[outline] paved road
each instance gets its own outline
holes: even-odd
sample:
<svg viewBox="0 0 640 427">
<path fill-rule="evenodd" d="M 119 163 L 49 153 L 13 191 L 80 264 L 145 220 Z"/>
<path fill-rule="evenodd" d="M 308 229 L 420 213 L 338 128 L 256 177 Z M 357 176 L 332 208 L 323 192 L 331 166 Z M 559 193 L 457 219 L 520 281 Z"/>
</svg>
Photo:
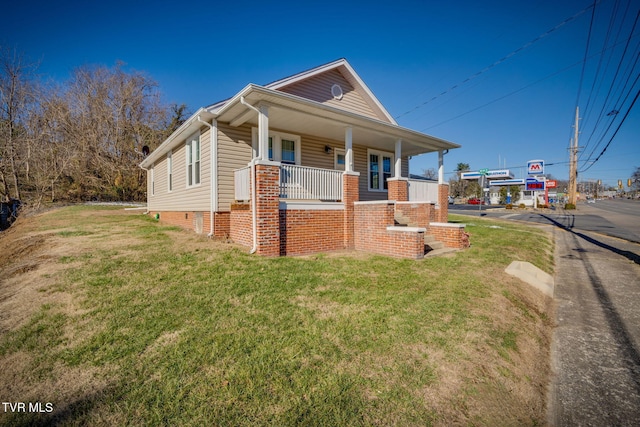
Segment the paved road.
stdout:
<svg viewBox="0 0 640 427">
<path fill-rule="evenodd" d="M 548 423 L 554 426 L 640 426 L 640 243 L 640 203 L 636 201 L 615 200 L 588 204 L 580 204 L 577 211 L 535 212 L 484 212 L 486 216 L 548 224 L 553 226 L 556 245 L 555 301 L 557 326 L 553 335 L 551 362 L 554 374 L 549 392 Z"/>
<path fill-rule="evenodd" d="M 449 207 L 449 212 L 467 215 L 479 215 L 494 218 L 508 219 L 562 226 L 573 230 L 590 231 L 634 242 L 640 243 L 640 201 L 636 201 L 624 199 L 603 200 L 592 204 L 580 203 L 577 211 L 565 211 L 561 209 L 553 211 L 527 211 L 522 213 L 517 210 L 493 209 L 480 212 L 476 210 L 469 210 L 464 206 L 454 205 Z"/>
</svg>

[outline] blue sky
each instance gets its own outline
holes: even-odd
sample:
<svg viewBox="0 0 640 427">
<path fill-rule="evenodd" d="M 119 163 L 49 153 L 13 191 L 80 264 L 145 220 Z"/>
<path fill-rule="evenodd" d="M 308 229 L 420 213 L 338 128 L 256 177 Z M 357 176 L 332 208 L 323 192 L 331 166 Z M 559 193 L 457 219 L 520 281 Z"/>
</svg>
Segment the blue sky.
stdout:
<svg viewBox="0 0 640 427">
<path fill-rule="evenodd" d="M 568 154 L 576 103 L 581 107 L 579 180 L 593 179 L 615 186 L 619 178 L 625 181 L 640 164 L 640 102 L 629 108 L 640 87 L 637 56 L 640 51 L 640 28 L 630 33 L 640 6 L 639 0 L 599 0 L 592 18 L 592 0 L 486 1 L 365 1 L 226 2 L 120 1 L 11 2 L 3 7 L 4 20 L 0 30 L 0 44 L 15 47 L 33 61 L 40 61 L 40 74 L 64 82 L 74 67 L 89 64 L 113 65 L 123 60 L 129 68 L 145 72 L 158 82 L 166 103 L 186 103 L 191 111 L 233 95 L 248 83 L 264 84 L 342 57 L 346 58 L 400 125 L 463 145 L 445 156 L 445 171 L 451 173 L 459 162 L 469 163 L 472 169 L 508 167 L 520 178 L 529 159 L 544 159 L 548 165 L 546 171 L 561 179 L 568 178 Z M 423 155 L 411 160 L 411 173 L 437 167 L 437 155 Z M 586 160 L 595 159 L 611 139 L 610 145 L 594 165 Z M 612 141 L 611 136 L 626 114 L 626 118 Z M 589 50 L 584 61 L 590 27 Z M 631 34 L 625 57 L 622 53 Z"/>
</svg>

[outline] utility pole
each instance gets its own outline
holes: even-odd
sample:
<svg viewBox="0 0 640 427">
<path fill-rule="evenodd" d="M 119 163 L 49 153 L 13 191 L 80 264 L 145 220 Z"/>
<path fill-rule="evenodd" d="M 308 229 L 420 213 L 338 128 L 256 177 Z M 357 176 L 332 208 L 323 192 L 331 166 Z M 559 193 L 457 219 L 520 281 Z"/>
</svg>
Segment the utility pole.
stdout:
<svg viewBox="0 0 640 427">
<path fill-rule="evenodd" d="M 576 112 L 574 130 L 574 136 L 570 150 L 570 163 L 569 182 L 569 186 L 568 203 L 573 204 L 575 207 L 576 201 L 577 173 L 577 162 L 578 142 L 579 128 L 578 130 L 579 116 L 579 107 L 576 107 Z"/>
</svg>

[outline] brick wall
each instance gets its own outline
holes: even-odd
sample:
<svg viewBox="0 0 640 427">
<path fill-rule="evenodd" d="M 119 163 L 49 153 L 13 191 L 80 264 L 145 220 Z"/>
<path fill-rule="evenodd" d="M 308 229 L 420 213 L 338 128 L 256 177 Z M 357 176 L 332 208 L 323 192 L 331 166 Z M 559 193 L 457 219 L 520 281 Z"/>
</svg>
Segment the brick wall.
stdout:
<svg viewBox="0 0 640 427">
<path fill-rule="evenodd" d="M 429 227 L 429 234 L 433 235 L 437 240 L 444 243 L 446 247 L 458 249 L 468 248 L 470 245 L 469 238 L 469 234 L 465 232 L 463 224 L 441 223 L 431 223 Z"/>
<path fill-rule="evenodd" d="M 344 210 L 306 210 L 282 209 L 280 213 L 280 255 L 300 255 L 320 252 L 340 250 L 344 248 L 344 239 L 342 223 L 344 219 Z"/>
<path fill-rule="evenodd" d="M 436 214 L 436 222 L 444 223 L 448 223 L 448 204 L 449 186 L 446 184 L 439 184 L 438 187 L 438 200 L 439 208 Z"/>
<path fill-rule="evenodd" d="M 391 178 L 387 180 L 388 186 L 388 200 L 399 201 L 409 201 L 408 188 L 408 182 L 407 178 Z"/>
<path fill-rule="evenodd" d="M 256 201 L 257 223 L 257 253 L 266 256 L 280 256 L 279 194 L 280 170 L 279 165 L 270 164 L 256 164 L 256 192 L 257 196 Z"/>
<path fill-rule="evenodd" d="M 393 202 L 384 201 L 373 203 L 355 203 L 354 210 L 354 239 L 355 249 L 395 257 L 415 259 L 420 259 L 424 257 L 424 228 L 419 229 L 410 227 L 394 227 L 394 215 L 395 207 Z"/>
<path fill-rule="evenodd" d="M 395 207 L 396 213 L 404 217 L 408 218 L 412 226 L 428 228 L 429 224 L 435 221 L 435 210 L 434 203 L 428 202 L 396 202 Z"/>
<path fill-rule="evenodd" d="M 355 172 L 345 172 L 343 175 L 343 201 L 345 208 L 343 212 L 343 218 L 342 222 L 343 226 L 343 247 L 349 249 L 354 249 L 354 203 L 359 200 L 359 173 Z"/>
<path fill-rule="evenodd" d="M 242 245 L 250 247 L 253 247 L 252 224 L 252 220 L 250 206 L 247 202 L 242 204 L 231 204 L 230 223 L 230 238 L 235 242 Z"/>
<path fill-rule="evenodd" d="M 230 236 L 230 212 L 214 212 L 214 237 L 226 238 Z"/>
</svg>

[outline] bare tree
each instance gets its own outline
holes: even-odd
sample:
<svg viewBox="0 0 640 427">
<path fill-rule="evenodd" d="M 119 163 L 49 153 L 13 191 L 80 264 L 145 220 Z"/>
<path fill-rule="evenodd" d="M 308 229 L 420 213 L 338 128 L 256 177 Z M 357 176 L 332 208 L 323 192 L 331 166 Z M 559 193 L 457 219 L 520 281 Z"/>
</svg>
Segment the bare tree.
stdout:
<svg viewBox="0 0 640 427">
<path fill-rule="evenodd" d="M 27 125 L 35 103 L 35 93 L 34 84 L 36 65 L 28 62 L 14 49 L 5 48 L 0 46 L 0 195 L 5 199 L 15 198 L 21 199 L 22 179 L 29 180 L 30 143 Z"/>
<path fill-rule="evenodd" d="M 100 197 L 130 200 L 143 197 L 144 192 L 144 177 L 137 165 L 141 159 L 139 155 L 144 145 L 154 147 L 162 141 L 166 127 L 167 109 L 161 105 L 156 83 L 144 74 L 137 72 L 125 72 L 121 63 L 112 68 L 102 67 L 83 67 L 75 70 L 66 95 L 69 111 L 67 119 L 67 138 L 74 141 L 78 146 L 77 160 L 71 175 L 70 196 L 74 198 Z"/>
<path fill-rule="evenodd" d="M 422 175 L 428 179 L 432 180 L 436 180 L 437 178 L 437 172 L 434 168 L 430 168 L 428 169 L 424 169 L 422 170 L 423 174 Z"/>
</svg>

